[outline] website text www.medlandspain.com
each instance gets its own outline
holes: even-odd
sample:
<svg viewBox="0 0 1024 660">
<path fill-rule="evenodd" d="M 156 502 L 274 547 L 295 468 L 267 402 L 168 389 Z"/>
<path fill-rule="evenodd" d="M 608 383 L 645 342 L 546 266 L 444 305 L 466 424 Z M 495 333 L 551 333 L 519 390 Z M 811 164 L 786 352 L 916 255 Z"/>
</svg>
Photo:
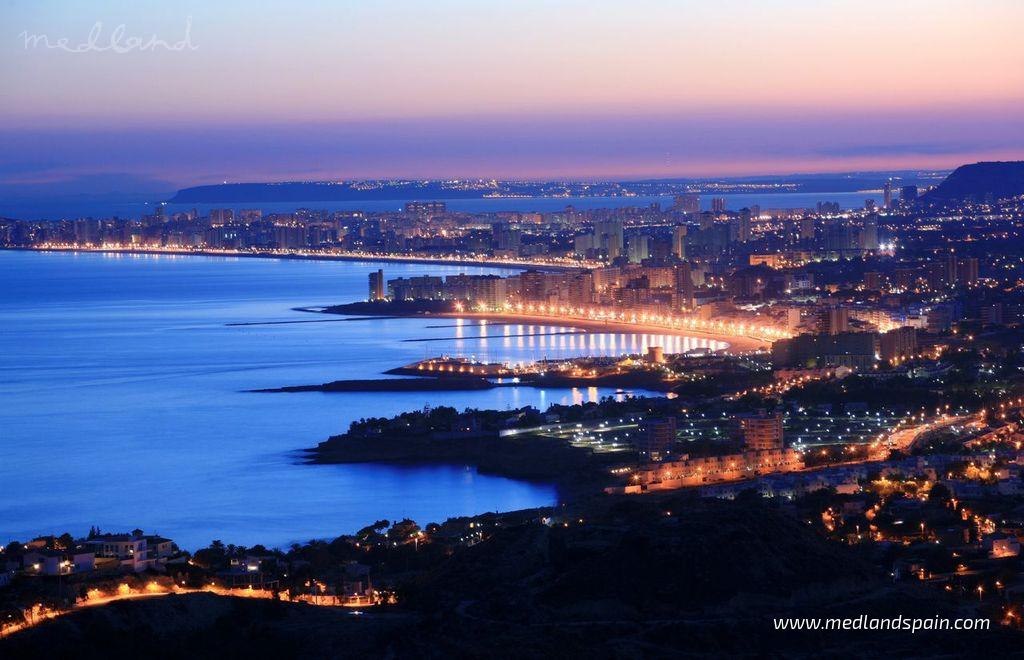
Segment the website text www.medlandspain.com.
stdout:
<svg viewBox="0 0 1024 660">
<path fill-rule="evenodd" d="M 949 618 L 943 617 L 919 618 L 900 616 L 881 618 L 862 615 L 856 617 L 836 618 L 815 617 L 811 618 L 773 618 L 774 630 L 823 630 L 827 631 L 848 630 L 903 630 L 912 633 L 929 630 L 981 631 L 990 629 L 991 620 L 986 618 Z"/>
</svg>

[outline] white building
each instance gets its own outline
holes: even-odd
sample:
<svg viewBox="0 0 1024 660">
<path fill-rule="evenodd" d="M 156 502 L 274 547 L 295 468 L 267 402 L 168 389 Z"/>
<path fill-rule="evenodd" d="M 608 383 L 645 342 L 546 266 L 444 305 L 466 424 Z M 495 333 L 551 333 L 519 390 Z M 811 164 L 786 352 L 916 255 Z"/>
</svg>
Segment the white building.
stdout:
<svg viewBox="0 0 1024 660">
<path fill-rule="evenodd" d="M 95 553 L 80 547 L 72 550 L 58 550 L 41 548 L 28 551 L 22 557 L 23 569 L 29 574 L 55 576 L 92 571 L 95 566 Z"/>
<path fill-rule="evenodd" d="M 134 572 L 141 572 L 149 569 L 162 570 L 168 559 L 174 552 L 172 540 L 157 536 L 146 535 L 140 530 L 135 530 L 130 534 L 109 534 L 95 536 L 85 541 L 84 545 L 93 551 L 96 557 L 118 559 L 121 567 Z"/>
</svg>

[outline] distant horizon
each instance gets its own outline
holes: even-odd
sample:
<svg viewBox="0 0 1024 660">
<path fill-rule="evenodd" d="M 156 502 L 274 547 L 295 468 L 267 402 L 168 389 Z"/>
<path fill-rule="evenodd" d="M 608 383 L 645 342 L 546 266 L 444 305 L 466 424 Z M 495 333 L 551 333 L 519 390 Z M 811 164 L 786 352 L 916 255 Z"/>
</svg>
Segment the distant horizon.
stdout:
<svg viewBox="0 0 1024 660">
<path fill-rule="evenodd" d="M 1014 31 L 1024 22 L 1024 4 L 1006 1 L 928 0 L 752 3 L 738 0 L 622 3 L 525 0 L 512 3 L 482 3 L 459 0 L 332 3 L 267 1 L 258 12 L 239 0 L 210 4 L 198 0 L 76 3 L 58 0 L 46 3 L 9 2 L 0 12 L 11 34 L 0 42 L 0 77 L 7 95 L 0 111 L 0 199 L 133 193 L 151 195 L 228 180 L 249 182 L 377 179 L 624 180 L 765 176 L 764 172 L 813 173 L 948 169 L 964 163 L 1024 158 L 1024 66 L 1024 46 Z M 110 48 L 113 35 L 121 34 L 124 47 Z M 153 39 L 167 46 L 142 48 Z"/>
<path fill-rule="evenodd" d="M 962 161 L 945 167 L 907 166 L 895 168 L 786 171 L 760 171 L 748 174 L 708 174 L 655 176 L 627 175 L 617 177 L 577 175 L 542 177 L 515 176 L 491 177 L 483 175 L 417 176 L 412 175 L 323 177 L 319 178 L 267 178 L 233 179 L 187 183 L 165 182 L 165 186 L 158 188 L 144 186 L 137 189 L 121 190 L 94 190 L 87 192 L 76 187 L 66 191 L 59 190 L 61 184 L 26 184 L 17 186 L 0 184 L 0 196 L 25 201 L 44 196 L 92 198 L 109 197 L 149 197 L 175 194 L 183 190 L 213 186 L 290 184 L 295 183 L 344 183 L 406 181 L 427 182 L 474 181 L 516 182 L 541 184 L 556 183 L 706 183 L 723 182 L 738 183 L 771 180 L 780 181 L 848 176 L 897 175 L 946 176 L 961 166 L 983 162 L 1024 162 L 1024 152 L 1020 158 Z M 17 189 L 30 194 L 22 196 L 12 194 Z"/>
<path fill-rule="evenodd" d="M 58 129 L 20 133 L 0 128 L 0 197 L 48 197 L 56 195 L 161 194 L 198 186 L 237 183 L 410 180 L 484 180 L 550 182 L 624 182 L 690 180 L 730 180 L 905 172 L 948 172 L 964 164 L 991 161 L 1024 160 L 1024 125 L 1021 121 L 1019 146 L 1013 146 L 1014 131 L 1009 129 L 1007 146 L 993 151 L 983 143 L 978 151 L 968 141 L 951 148 L 957 153 L 899 154 L 900 145 L 855 145 L 851 135 L 844 143 L 820 147 L 817 156 L 796 159 L 767 143 L 789 138 L 762 137 L 760 145 L 743 142 L 739 135 L 712 161 L 674 165 L 671 152 L 663 154 L 664 163 L 651 167 L 649 157 L 626 154 L 590 154 L 579 152 L 601 148 L 590 130 L 567 138 L 566 151 L 559 151 L 559 137 L 549 149 L 543 135 L 502 136 L 501 128 L 457 131 L 450 146 L 445 135 L 430 129 L 394 134 L 381 139 L 348 136 L 343 128 L 320 135 L 292 127 L 281 129 L 278 135 L 257 131 L 249 137 L 236 130 L 214 135 L 203 129 L 129 131 L 67 133 Z M 44 145 L 68 151 L 67 160 L 15 161 L 19 149 Z M 646 134 L 628 143 L 648 152 L 663 131 L 638 121 L 634 127 L 622 129 Z M 210 156 L 194 153 L 208 143 L 225 143 L 216 156 L 219 172 L 196 171 Z M 523 144 L 482 144 L 473 148 L 479 155 L 466 158 L 450 154 L 495 134 L 507 143 L 522 137 Z M 118 164 L 99 167 L 72 165 L 71 161 L 98 157 Z M 761 150 L 765 155 L 755 158 L 739 157 L 736 148 Z M 522 162 L 498 167 L 483 161 L 503 158 Z M 799 132 L 799 125 L 779 126 L 782 132 Z M 942 152 L 944 148 L 937 145 L 913 150 Z M 967 128 L 953 126 L 948 133 L 961 135 Z M 427 158 L 428 162 L 411 165 L 410 158 Z M 560 163 L 537 169 L 533 162 Z M 330 161 L 346 160 L 346 164 L 334 166 Z M 544 148 L 548 153 L 523 153 Z M 353 148 L 365 152 L 356 159 Z M 697 137 L 683 135 L 684 143 Z M 772 135 L 767 128 L 759 135 Z"/>
<path fill-rule="evenodd" d="M 713 182 L 722 181 L 739 182 L 763 179 L 785 179 L 791 177 L 821 177 L 847 175 L 876 175 L 906 173 L 935 174 L 950 173 L 958 167 L 973 163 L 964 164 L 941 168 L 914 167 L 893 169 L 804 171 L 734 175 L 711 174 L 707 175 L 650 177 L 633 176 L 607 177 L 570 176 L 545 178 L 515 177 L 494 177 L 466 175 L 422 177 L 412 176 L 372 176 L 336 178 L 308 179 L 230 180 L 212 183 L 200 183 L 183 187 L 191 188 L 218 185 L 272 184 L 289 183 L 337 183 L 387 181 L 427 181 L 434 182 L 457 181 L 485 181 L 539 183 L 633 183 L 656 182 Z M 1021 158 L 1001 162 L 1024 162 L 1024 154 Z M 999 162 L 995 161 L 976 161 L 981 162 Z"/>
<path fill-rule="evenodd" d="M 638 192 L 634 195 L 572 194 L 566 196 L 544 195 L 499 195 L 491 198 L 454 193 L 447 195 L 428 190 L 389 195 L 384 193 L 327 198 L 247 199 L 217 199 L 173 201 L 181 192 L 209 187 L 266 186 L 293 184 L 349 184 L 363 182 L 406 182 L 491 181 L 532 185 L 563 184 L 684 185 L 724 183 L 740 186 L 746 183 L 793 183 L 800 187 L 790 190 L 705 190 L 692 193 L 706 198 L 739 196 L 751 203 L 750 198 L 788 195 L 807 196 L 811 201 L 831 201 L 829 195 L 845 198 L 860 194 L 869 196 L 879 190 L 882 178 L 894 178 L 899 186 L 904 183 L 920 185 L 937 184 L 957 167 L 971 163 L 961 163 L 954 167 L 941 169 L 924 168 L 813 172 L 714 177 L 608 178 L 489 179 L 481 177 L 428 178 L 408 177 L 246 181 L 233 181 L 154 189 L 108 191 L 104 190 L 55 192 L 51 186 L 21 187 L 18 195 L 0 185 L 0 217 L 41 220 L 75 217 L 137 216 L 158 205 L 169 204 L 173 207 L 196 206 L 240 206 L 263 207 L 282 213 L 285 207 L 320 206 L 351 210 L 381 211 L 390 209 L 388 202 L 401 203 L 418 199 L 443 200 L 464 211 L 508 211 L 555 210 L 548 205 L 537 206 L 536 202 L 555 200 L 614 200 L 604 203 L 610 206 L 622 205 L 621 200 L 630 200 L 634 204 L 647 203 L 656 198 L 666 198 L 686 191 Z M 830 179 L 850 179 L 851 186 L 824 186 Z M 847 206 L 860 206 L 846 199 Z"/>
</svg>

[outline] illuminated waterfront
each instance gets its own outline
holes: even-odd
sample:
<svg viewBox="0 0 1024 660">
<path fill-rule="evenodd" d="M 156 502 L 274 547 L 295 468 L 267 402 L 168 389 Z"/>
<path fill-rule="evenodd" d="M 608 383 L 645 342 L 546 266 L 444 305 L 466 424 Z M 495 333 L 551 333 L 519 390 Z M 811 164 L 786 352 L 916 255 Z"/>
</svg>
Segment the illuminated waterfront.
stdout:
<svg viewBox="0 0 1024 660">
<path fill-rule="evenodd" d="M 709 341 L 621 332 L 566 335 L 563 328 L 542 324 L 492 325 L 483 333 L 475 321 L 456 322 L 450 319 L 379 319 L 343 322 L 232 326 L 226 324 L 320 318 L 291 308 L 355 300 L 365 295 L 366 263 L 127 255 L 3 252 L 0 265 L 7 292 L 0 306 L 4 339 L 0 415 L 4 460 L 0 469 L 4 503 L 0 508 L 0 537 L 21 538 L 58 529 L 82 533 L 91 525 L 124 530 L 143 523 L 189 547 L 218 538 L 237 543 L 283 543 L 350 531 L 375 519 L 408 516 L 425 521 L 456 515 L 550 504 L 556 499 L 552 488 L 481 475 L 461 466 L 397 467 L 375 465 L 306 467 L 295 465 L 292 450 L 312 446 L 364 415 L 388 416 L 430 404 L 500 409 L 591 401 L 612 392 L 603 389 L 545 390 L 524 387 L 453 393 L 374 393 L 257 395 L 243 390 L 345 378 L 374 378 L 387 369 L 443 352 L 512 361 L 643 351 L 649 343 L 672 341 L 671 350 L 707 347 Z M 490 272 L 484 269 L 388 264 L 389 273 Z M 436 341 L 405 342 L 418 337 Z"/>
</svg>

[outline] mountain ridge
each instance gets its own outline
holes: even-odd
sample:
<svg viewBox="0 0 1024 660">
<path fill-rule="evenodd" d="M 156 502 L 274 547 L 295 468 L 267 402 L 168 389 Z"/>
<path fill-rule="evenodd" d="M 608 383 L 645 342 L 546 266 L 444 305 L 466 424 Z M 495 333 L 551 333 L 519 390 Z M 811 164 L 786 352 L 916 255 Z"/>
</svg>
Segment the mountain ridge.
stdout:
<svg viewBox="0 0 1024 660">
<path fill-rule="evenodd" d="M 939 186 L 922 196 L 925 202 L 940 203 L 974 201 L 978 202 L 995 201 L 1024 195 L 1024 161 L 985 161 L 957 167 Z"/>
</svg>

